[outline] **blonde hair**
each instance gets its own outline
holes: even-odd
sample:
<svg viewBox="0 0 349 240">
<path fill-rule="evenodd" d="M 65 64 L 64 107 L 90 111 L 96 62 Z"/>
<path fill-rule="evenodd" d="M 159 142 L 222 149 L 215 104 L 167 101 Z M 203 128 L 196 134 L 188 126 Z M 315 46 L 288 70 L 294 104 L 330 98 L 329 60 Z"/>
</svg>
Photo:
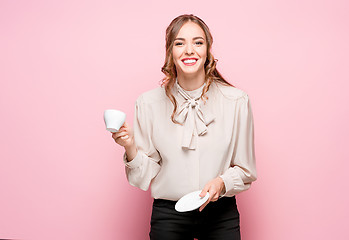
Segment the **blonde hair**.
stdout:
<svg viewBox="0 0 349 240">
<path fill-rule="evenodd" d="M 165 86 L 166 95 L 167 95 L 174 106 L 174 109 L 171 118 L 172 122 L 179 124 L 174 118 L 177 108 L 177 102 L 173 95 L 171 91 L 176 81 L 177 76 L 176 67 L 173 61 L 173 55 L 172 51 L 174 40 L 178 34 L 182 26 L 189 21 L 193 22 L 199 25 L 203 31 L 204 31 L 207 43 L 207 57 L 206 61 L 204 65 L 205 71 L 205 82 L 207 83 L 202 92 L 201 97 L 204 102 L 209 98 L 204 94 L 208 91 L 209 87 L 213 81 L 219 82 L 225 85 L 234 86 L 225 80 L 219 72 L 216 67 L 217 59 L 215 59 L 211 52 L 212 42 L 213 44 L 213 38 L 207 25 L 198 17 L 192 14 L 185 14 L 179 16 L 172 20 L 172 21 L 166 30 L 166 53 L 165 62 L 161 70 L 165 75 L 161 82 L 161 86 Z"/>
</svg>

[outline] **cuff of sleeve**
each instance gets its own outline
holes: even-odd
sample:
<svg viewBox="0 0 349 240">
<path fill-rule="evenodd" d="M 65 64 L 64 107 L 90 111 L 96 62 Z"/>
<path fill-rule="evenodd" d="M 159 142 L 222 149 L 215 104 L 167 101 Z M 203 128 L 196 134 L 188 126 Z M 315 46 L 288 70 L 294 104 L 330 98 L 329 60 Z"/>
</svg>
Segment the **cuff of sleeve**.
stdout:
<svg viewBox="0 0 349 240">
<path fill-rule="evenodd" d="M 238 174 L 235 169 L 231 168 L 226 171 L 226 172 L 219 176 L 223 179 L 226 189 L 226 191 L 224 195 L 222 196 L 232 196 L 246 189 L 244 187 L 245 185 L 242 180 Z"/>
<path fill-rule="evenodd" d="M 230 197 L 233 191 L 238 189 L 239 183 L 241 180 L 237 174 L 232 170 L 234 169 L 228 169 L 226 172 L 219 176 L 223 179 L 225 186 L 225 188 L 226 192 L 221 196 L 223 197 L 229 195 Z"/>
<path fill-rule="evenodd" d="M 141 155 L 139 151 L 137 151 L 137 156 L 136 154 L 135 158 L 130 161 L 127 161 L 127 157 L 126 152 L 125 150 L 123 157 L 124 164 L 129 168 L 136 168 L 141 166 L 142 160 L 141 162 L 142 158 Z"/>
<path fill-rule="evenodd" d="M 226 176 L 223 174 L 218 177 L 222 178 L 225 186 L 225 193 L 220 195 L 220 197 L 225 197 L 228 191 L 229 192 L 232 188 L 233 190 L 233 183 L 227 179 L 227 176 Z"/>
</svg>

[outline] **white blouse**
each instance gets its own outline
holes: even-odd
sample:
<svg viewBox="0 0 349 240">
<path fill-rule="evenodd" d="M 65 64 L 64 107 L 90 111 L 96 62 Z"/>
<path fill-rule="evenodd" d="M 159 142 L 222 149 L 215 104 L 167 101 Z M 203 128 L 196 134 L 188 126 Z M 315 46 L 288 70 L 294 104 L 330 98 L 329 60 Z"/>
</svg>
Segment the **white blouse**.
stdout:
<svg viewBox="0 0 349 240">
<path fill-rule="evenodd" d="M 250 188 L 252 182 L 257 179 L 254 143 L 254 128 L 251 102 L 247 93 L 240 89 L 215 82 L 211 84 L 206 94 L 208 98 L 205 103 L 199 98 L 206 83 L 199 88 L 192 91 L 185 91 L 176 81 L 172 92 L 178 104 L 175 119 L 184 125 L 172 123 L 171 116 L 174 108 L 172 103 L 166 95 L 164 87 L 159 87 L 141 94 L 136 101 L 133 127 L 135 140 L 138 151 L 134 159 L 128 162 L 125 151 L 123 158 L 126 176 L 130 185 L 137 187 L 145 191 L 151 186 L 151 197 L 176 201 L 187 193 L 203 189 L 207 182 L 219 176 L 223 179 L 227 191 L 220 197 L 231 197 Z"/>
</svg>

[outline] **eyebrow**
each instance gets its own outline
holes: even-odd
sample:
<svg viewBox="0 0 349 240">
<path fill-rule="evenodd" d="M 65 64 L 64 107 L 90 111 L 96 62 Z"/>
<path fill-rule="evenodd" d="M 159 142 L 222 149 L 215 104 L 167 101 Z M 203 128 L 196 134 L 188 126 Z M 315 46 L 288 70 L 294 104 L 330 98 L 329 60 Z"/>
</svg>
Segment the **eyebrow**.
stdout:
<svg viewBox="0 0 349 240">
<path fill-rule="evenodd" d="M 194 37 L 193 40 L 200 39 L 200 38 L 204 40 L 204 38 L 200 37 Z M 183 41 L 186 39 L 182 38 L 177 38 L 174 40 L 183 40 Z"/>
</svg>

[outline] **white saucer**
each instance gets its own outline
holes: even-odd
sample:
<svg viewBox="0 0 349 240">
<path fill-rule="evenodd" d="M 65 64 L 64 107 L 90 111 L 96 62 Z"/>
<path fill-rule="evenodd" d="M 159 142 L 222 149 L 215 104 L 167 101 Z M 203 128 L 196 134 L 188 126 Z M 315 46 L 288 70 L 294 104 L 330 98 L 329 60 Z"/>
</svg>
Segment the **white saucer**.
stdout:
<svg viewBox="0 0 349 240">
<path fill-rule="evenodd" d="M 207 195 L 202 198 L 199 196 L 202 191 L 203 190 L 199 190 L 187 194 L 178 200 L 175 206 L 176 211 L 181 212 L 191 211 L 194 210 L 198 208 L 206 202 L 209 197 L 209 193 L 208 192 L 205 194 Z"/>
</svg>

